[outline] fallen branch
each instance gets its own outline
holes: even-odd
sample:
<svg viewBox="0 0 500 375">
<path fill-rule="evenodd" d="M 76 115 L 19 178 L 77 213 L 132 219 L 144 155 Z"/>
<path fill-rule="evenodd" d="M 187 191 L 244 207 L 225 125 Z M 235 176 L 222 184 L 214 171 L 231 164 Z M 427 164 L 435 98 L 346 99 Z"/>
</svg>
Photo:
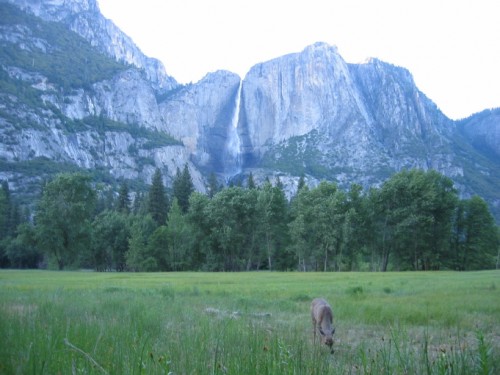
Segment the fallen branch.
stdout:
<svg viewBox="0 0 500 375">
<path fill-rule="evenodd" d="M 263 312 L 249 313 L 245 314 L 239 311 L 232 311 L 220 310 L 216 308 L 211 307 L 207 307 L 204 311 L 205 313 L 215 315 L 221 317 L 228 317 L 232 319 L 236 319 L 240 316 L 242 316 L 246 315 L 252 317 L 258 318 L 271 317 L 272 314 L 268 312 Z"/>
<path fill-rule="evenodd" d="M 98 363 L 87 353 L 81 349 L 77 347 L 71 343 L 69 341 L 66 337 L 64 340 L 64 344 L 68 346 L 72 349 L 81 354 L 90 362 L 104 374 L 108 374 L 108 372 Z"/>
</svg>

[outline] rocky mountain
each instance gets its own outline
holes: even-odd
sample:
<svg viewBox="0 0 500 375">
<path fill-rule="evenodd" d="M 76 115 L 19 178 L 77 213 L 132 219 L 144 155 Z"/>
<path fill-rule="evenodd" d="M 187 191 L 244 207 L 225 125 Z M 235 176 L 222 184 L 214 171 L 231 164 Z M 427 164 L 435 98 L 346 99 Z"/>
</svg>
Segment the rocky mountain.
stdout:
<svg viewBox="0 0 500 375">
<path fill-rule="evenodd" d="M 245 78 L 242 91 L 244 116 L 241 125 L 246 157 L 250 164 L 284 168 L 333 179 L 341 173 L 349 180 L 369 179 L 365 182 L 375 182 L 386 177 L 388 172 L 405 168 L 433 168 L 445 171 L 449 176 L 463 173 L 448 159 L 452 123 L 417 89 L 409 72 L 377 60 L 371 60 L 365 64 L 357 65 L 347 64 L 338 53 L 336 48 L 322 43 L 307 47 L 302 53 L 289 55 L 253 67 Z"/>
<path fill-rule="evenodd" d="M 499 110 L 486 111 L 458 122 L 448 119 L 431 100 L 418 90 L 409 71 L 375 59 L 362 64 L 347 64 L 334 47 L 320 42 L 301 51 L 255 65 L 243 79 L 231 72 L 223 71 L 208 74 L 198 83 L 182 86 L 168 75 L 160 62 L 143 55 L 137 46 L 112 23 L 101 15 L 96 0 L 0 0 L 0 179 L 8 179 L 14 190 L 26 193 L 35 189 L 40 179 L 60 170 L 87 169 L 107 183 L 124 177 L 139 189 L 149 182 L 156 167 L 161 169 L 168 185 L 179 167 L 188 164 L 197 189 L 203 192 L 207 176 L 213 172 L 222 180 L 241 179 L 251 171 L 257 179 L 278 175 L 292 194 L 302 173 L 312 185 L 325 178 L 346 186 L 355 181 L 366 186 L 379 184 L 392 174 L 404 168 L 436 169 L 452 178 L 463 195 L 481 194 L 500 218 L 500 175 Z"/>
<path fill-rule="evenodd" d="M 463 134 L 478 152 L 488 156 L 492 159 L 498 161 L 500 158 L 500 108 L 493 110 L 486 110 L 462 120 L 457 123 L 458 130 Z"/>
<path fill-rule="evenodd" d="M 275 171 L 295 175 L 302 173 L 311 177 L 336 181 L 346 187 L 354 181 L 367 186 L 379 184 L 396 171 L 406 168 L 435 169 L 452 178 L 464 196 L 478 194 L 487 199 L 495 213 L 500 207 L 500 195 L 497 188 L 500 182 L 500 144 L 498 140 L 499 110 L 487 111 L 458 122 L 448 119 L 431 100 L 418 90 L 409 71 L 373 58 L 363 64 L 347 64 L 333 47 L 322 42 L 305 48 L 302 52 L 288 55 L 254 66 L 243 80 L 238 130 L 241 136 L 243 169 L 256 168 L 266 174 Z"/>
<path fill-rule="evenodd" d="M 76 1 L 42 1 L 0 2 L 0 42 L 2 49 L 0 62 L 0 179 L 8 180 L 14 189 L 23 192 L 32 191 L 41 178 L 60 170 L 80 168 L 93 170 L 105 180 L 121 178 L 148 183 L 156 167 L 163 168 L 168 181 L 186 162 L 190 165 L 195 183 L 202 190 L 204 185 L 202 176 L 191 162 L 188 149 L 178 140 L 157 130 L 161 121 L 158 100 L 180 87 L 174 79 L 168 76 L 159 61 L 145 57 L 135 45 L 109 21 L 100 14 L 95 1 Z"/>
<path fill-rule="evenodd" d="M 103 17 L 95 0 L 7 0 L 24 11 L 34 15 L 46 21 L 59 22 L 88 41 L 95 48 L 119 61 L 136 66 L 144 72 L 149 82 L 153 84 L 156 89 L 171 89 L 177 86 L 175 79 L 167 75 L 163 65 L 159 60 L 145 56 L 129 37 L 122 32 L 113 22 Z"/>
</svg>

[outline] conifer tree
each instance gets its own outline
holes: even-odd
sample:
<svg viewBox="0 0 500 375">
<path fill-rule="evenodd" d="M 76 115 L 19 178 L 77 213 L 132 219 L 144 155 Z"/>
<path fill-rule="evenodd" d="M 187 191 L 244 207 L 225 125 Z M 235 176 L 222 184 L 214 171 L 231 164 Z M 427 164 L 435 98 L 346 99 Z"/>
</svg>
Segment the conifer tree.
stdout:
<svg viewBox="0 0 500 375">
<path fill-rule="evenodd" d="M 132 211 L 135 214 L 143 215 L 147 213 L 147 203 L 145 194 L 141 192 L 137 192 L 134 198 L 133 204 Z"/>
<path fill-rule="evenodd" d="M 256 185 L 253 176 L 253 175 L 251 171 L 248 177 L 247 184 L 247 188 L 250 189 L 255 189 L 256 187 Z"/>
<path fill-rule="evenodd" d="M 21 221 L 20 213 L 18 204 L 12 199 L 10 191 L 8 181 L 2 181 L 2 185 L 0 190 L 3 194 L 2 201 L 0 211 L 1 218 L 0 219 L 0 238 L 6 236 L 14 236 L 17 227 Z"/>
<path fill-rule="evenodd" d="M 160 169 L 157 168 L 154 174 L 152 179 L 152 183 L 149 191 L 148 200 L 148 211 L 155 222 L 159 225 L 165 224 L 168 210 L 168 199 L 165 190 Z"/>
<path fill-rule="evenodd" d="M 221 188 L 217 180 L 215 173 L 211 172 L 208 179 L 208 185 L 207 192 L 209 197 L 212 198 L 217 192 L 221 190 Z"/>
<path fill-rule="evenodd" d="M 275 188 L 276 187 L 281 190 L 284 190 L 284 186 L 279 177 L 280 176 L 276 176 L 275 184 Z"/>
<path fill-rule="evenodd" d="M 0 190 L 0 239 L 3 239 L 8 233 L 8 223 L 10 216 L 10 199 L 8 189 L 5 188 L 4 182 L 2 182 L 2 187 Z"/>
<path fill-rule="evenodd" d="M 194 192 L 194 187 L 187 163 L 186 163 L 182 172 L 177 168 L 176 176 L 173 182 L 173 196 L 177 199 L 178 203 L 181 208 L 183 213 L 187 213 L 189 206 L 189 196 Z"/>
<path fill-rule="evenodd" d="M 120 186 L 119 194 L 117 204 L 117 211 L 127 214 L 130 213 L 130 209 L 131 201 L 129 194 L 129 191 L 127 183 L 124 180 Z"/>
<path fill-rule="evenodd" d="M 97 204 L 97 208 L 98 212 L 100 212 L 106 210 L 110 210 L 114 209 L 115 205 L 115 199 L 116 199 L 114 190 L 110 188 L 109 190 L 108 188 L 100 198 L 98 203 Z"/>
<path fill-rule="evenodd" d="M 305 179 L 305 178 L 304 174 L 301 174 L 301 175 L 298 182 L 297 193 L 304 187 L 306 186 Z"/>
</svg>

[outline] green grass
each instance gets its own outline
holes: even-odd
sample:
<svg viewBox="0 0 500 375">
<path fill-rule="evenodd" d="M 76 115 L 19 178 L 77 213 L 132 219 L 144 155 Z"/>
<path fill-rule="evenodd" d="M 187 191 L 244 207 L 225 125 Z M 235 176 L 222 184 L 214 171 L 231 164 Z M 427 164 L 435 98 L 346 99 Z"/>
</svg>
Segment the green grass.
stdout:
<svg viewBox="0 0 500 375">
<path fill-rule="evenodd" d="M 51 272 L 47 271 L 0 271 L 0 374 L 169 374 L 466 374 L 492 374 L 500 372 L 500 273 L 496 271 L 461 273 L 445 272 L 419 273 L 136 273 Z M 312 342 L 312 329 L 309 312 L 310 300 L 320 295 L 329 300 L 334 309 L 336 329 L 333 355 Z"/>
</svg>

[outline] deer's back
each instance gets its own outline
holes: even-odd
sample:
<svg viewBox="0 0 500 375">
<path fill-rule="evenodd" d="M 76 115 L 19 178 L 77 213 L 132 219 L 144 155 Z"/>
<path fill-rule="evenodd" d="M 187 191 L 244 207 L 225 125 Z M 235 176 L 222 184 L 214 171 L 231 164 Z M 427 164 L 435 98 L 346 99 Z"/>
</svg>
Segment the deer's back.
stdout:
<svg viewBox="0 0 500 375">
<path fill-rule="evenodd" d="M 332 323 L 333 316 L 331 308 L 327 301 L 321 298 L 317 298 L 312 301 L 311 308 L 311 315 L 314 322 L 321 323 Z"/>
</svg>

